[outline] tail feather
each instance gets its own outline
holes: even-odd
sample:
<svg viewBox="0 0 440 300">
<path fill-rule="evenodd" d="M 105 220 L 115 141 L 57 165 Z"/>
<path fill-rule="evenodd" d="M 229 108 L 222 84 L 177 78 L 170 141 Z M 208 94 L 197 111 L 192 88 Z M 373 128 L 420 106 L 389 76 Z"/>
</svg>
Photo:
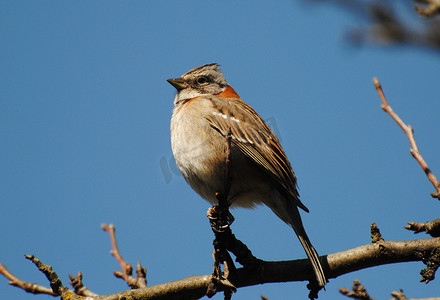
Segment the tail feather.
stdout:
<svg viewBox="0 0 440 300">
<path fill-rule="evenodd" d="M 302 245 L 308 257 L 312 264 L 315 275 L 318 282 L 319 286 L 323 287 L 327 282 L 322 266 L 319 259 L 319 255 L 311 243 L 308 237 L 302 224 L 301 218 L 296 207 L 296 212 L 293 213 L 290 218 L 290 223 Z"/>
<path fill-rule="evenodd" d="M 271 201 L 265 201 L 264 203 L 282 220 L 293 228 L 307 255 L 312 265 L 316 279 L 320 287 L 324 287 L 327 282 L 327 280 L 317 252 L 311 243 L 303 226 L 300 214 L 298 208 L 298 204 L 299 200 L 296 195 L 293 199 L 292 195 L 280 194 L 279 195 L 277 190 L 276 193 L 271 197 Z M 306 210 L 308 212 L 307 207 Z"/>
<path fill-rule="evenodd" d="M 319 256 L 317 252 L 306 235 L 301 235 L 297 233 L 297 235 L 308 257 L 312 264 L 315 274 L 316 278 L 318 282 L 319 286 L 324 287 L 327 281 L 321 264 L 319 260 Z"/>
</svg>

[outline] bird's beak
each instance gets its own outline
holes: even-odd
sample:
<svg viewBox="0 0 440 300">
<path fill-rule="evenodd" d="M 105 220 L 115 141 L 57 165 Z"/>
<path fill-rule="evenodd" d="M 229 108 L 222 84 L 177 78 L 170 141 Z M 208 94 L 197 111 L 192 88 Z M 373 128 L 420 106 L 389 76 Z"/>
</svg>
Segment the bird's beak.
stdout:
<svg viewBox="0 0 440 300">
<path fill-rule="evenodd" d="M 171 85 L 177 89 L 177 91 L 180 91 L 186 87 L 186 82 L 181 78 L 176 78 L 172 79 L 169 79 L 167 80 Z"/>
</svg>

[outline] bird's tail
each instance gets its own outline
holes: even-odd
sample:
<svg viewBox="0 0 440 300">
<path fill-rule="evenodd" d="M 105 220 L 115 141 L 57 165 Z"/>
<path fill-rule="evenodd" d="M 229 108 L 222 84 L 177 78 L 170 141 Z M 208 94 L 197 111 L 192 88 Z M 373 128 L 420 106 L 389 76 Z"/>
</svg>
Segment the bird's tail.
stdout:
<svg viewBox="0 0 440 300">
<path fill-rule="evenodd" d="M 311 243 L 308 237 L 302 224 L 301 218 L 297 209 L 296 210 L 295 216 L 292 218 L 290 223 L 302 245 L 308 257 L 312 264 L 315 275 L 319 286 L 323 287 L 327 282 L 322 266 L 319 259 L 319 255 Z"/>
</svg>

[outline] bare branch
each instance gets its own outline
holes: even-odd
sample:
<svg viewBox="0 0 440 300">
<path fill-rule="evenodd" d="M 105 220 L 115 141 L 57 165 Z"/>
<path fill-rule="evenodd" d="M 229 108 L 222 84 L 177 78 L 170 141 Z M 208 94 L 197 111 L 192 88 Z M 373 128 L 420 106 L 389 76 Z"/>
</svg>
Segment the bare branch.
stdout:
<svg viewBox="0 0 440 300">
<path fill-rule="evenodd" d="M 429 222 L 424 223 L 412 222 L 408 222 L 409 225 L 404 227 L 406 229 L 414 231 L 415 234 L 418 233 L 425 231 L 426 233 L 431 235 L 433 237 L 440 237 L 440 219 L 436 219 L 436 220 Z"/>
<path fill-rule="evenodd" d="M 116 259 L 120 265 L 122 271 L 115 271 L 114 274 L 117 278 L 121 278 L 132 288 L 143 288 L 147 287 L 146 273 L 146 269 L 141 266 L 140 262 L 138 262 L 137 267 L 137 278 L 133 276 L 133 268 L 130 263 L 126 262 L 122 257 L 119 251 L 116 239 L 115 228 L 113 224 L 108 225 L 106 224 L 101 224 L 101 228 L 109 233 L 110 238 L 112 246 L 112 250 L 110 252 Z"/>
<path fill-rule="evenodd" d="M 386 99 L 380 83 L 378 79 L 374 76 L 373 82 L 378 93 L 382 101 L 382 109 L 390 115 L 396 122 L 400 126 L 407 136 L 411 147 L 410 150 L 411 155 L 415 158 L 420 165 L 430 181 L 436 190 L 436 193 L 432 193 L 431 196 L 440 200 L 440 183 L 434 174 L 432 173 L 423 157 L 420 152 L 415 141 L 413 128 L 409 125 L 405 124 L 397 114 L 396 114 L 388 103 Z"/>
<path fill-rule="evenodd" d="M 422 260 L 418 253 L 429 253 L 440 246 L 440 238 L 432 238 L 412 241 L 386 241 L 366 245 L 321 257 L 321 259 L 324 263 L 324 269 L 329 278 L 335 278 L 341 275 L 362 269 L 386 264 Z M 250 272 L 242 268 L 237 269 L 236 277 L 233 283 L 237 288 L 272 282 L 303 281 L 309 280 L 314 278 L 314 273 L 307 259 L 290 261 L 272 262 L 263 261 L 261 264 L 262 268 L 257 272 Z M 149 294 L 151 298 L 154 293 L 158 293 L 164 297 L 155 299 L 178 299 L 178 296 L 184 295 L 184 299 L 197 299 L 204 296 L 207 287 L 211 280 L 211 275 L 204 275 L 202 276 L 193 276 L 188 278 L 143 289 L 123 292 L 117 295 L 129 296 L 135 299 L 140 299 L 141 295 L 145 296 Z M 110 295 L 112 297 L 103 299 L 118 299 Z M 146 297 L 145 299 L 154 299 Z"/>
<path fill-rule="evenodd" d="M 366 23 L 354 29 L 349 30 L 347 36 L 348 41 L 355 45 L 359 46 L 367 44 L 387 46 L 393 45 L 404 46 L 415 46 L 423 49 L 436 51 L 438 53 L 440 49 L 440 23 L 438 19 L 434 18 L 426 18 L 425 16 L 434 17 L 440 14 L 439 6 L 440 0 L 414 0 L 420 4 L 413 8 L 419 13 L 419 15 L 412 16 L 402 12 L 401 1 L 386 1 L 374 0 L 370 1 L 356 0 L 315 0 L 315 2 L 335 4 L 338 7 L 347 11 L 355 16 L 359 23 Z M 412 5 L 409 1 L 403 5 Z M 423 14 L 423 18 L 418 17 Z"/>
<path fill-rule="evenodd" d="M 421 282 L 427 283 L 435 279 L 435 274 L 440 265 L 440 247 L 433 249 L 430 253 L 426 253 L 422 252 L 417 254 L 422 258 L 423 263 L 427 266 L 426 268 L 421 270 L 420 273 L 422 275 L 422 279 L 420 279 L 420 283 Z"/>
<path fill-rule="evenodd" d="M 417 12 L 421 15 L 427 17 L 433 17 L 437 15 L 440 15 L 440 0 L 414 0 L 417 2 L 423 4 L 427 8 L 423 8 L 419 6 L 415 6 L 414 8 L 416 12 Z"/>
<path fill-rule="evenodd" d="M 400 289 L 399 292 L 393 291 L 391 294 L 391 296 L 394 297 L 390 300 L 408 300 L 408 299 L 404 294 L 402 289 Z"/>
<path fill-rule="evenodd" d="M 362 300 L 374 300 L 367 292 L 365 287 L 361 284 L 359 280 L 354 280 L 353 283 L 352 291 L 350 291 L 346 288 L 340 288 L 339 291 L 342 294 L 350 298 Z"/>
<path fill-rule="evenodd" d="M 377 227 L 376 223 L 372 223 L 370 227 L 372 242 L 372 243 L 376 243 L 384 240 L 382 236 L 378 227 Z"/>
<path fill-rule="evenodd" d="M 72 286 L 74 288 L 75 292 L 77 295 L 94 297 L 99 295 L 89 290 L 83 283 L 82 280 L 82 273 L 80 272 L 78 272 L 75 278 L 74 276 L 69 274 L 70 281 L 69 282 Z"/>
<path fill-rule="evenodd" d="M 14 275 L 6 269 L 7 268 L 0 263 L 0 273 L 7 277 L 7 278 L 11 280 L 10 284 L 18 287 L 29 293 L 38 294 L 45 294 L 53 296 L 61 296 L 61 299 L 78 300 L 84 300 L 84 298 L 75 294 L 74 292 L 63 286 L 63 285 L 57 274 L 53 271 L 52 267 L 43 263 L 32 255 L 25 255 L 26 259 L 31 260 L 46 277 L 50 281 L 51 289 L 34 283 L 25 282 L 19 279 Z"/>
<path fill-rule="evenodd" d="M 29 293 L 38 294 L 45 294 L 55 296 L 59 296 L 53 292 L 51 288 L 43 286 L 39 284 L 35 283 L 26 282 L 20 279 L 14 275 L 2 264 L 0 264 L 0 273 L 10 280 L 8 283 L 19 288 L 20 288 Z"/>
<path fill-rule="evenodd" d="M 389 300 L 440 300 L 440 298 L 436 297 L 432 298 L 407 298 L 403 292 L 403 290 L 401 289 L 397 292 L 395 291 L 391 293 L 391 294 L 393 298 Z"/>
<path fill-rule="evenodd" d="M 440 248 L 440 238 L 432 238 L 410 241 L 380 241 L 374 244 L 369 244 L 352 249 L 324 256 L 320 258 L 328 278 L 335 278 L 341 275 L 363 269 L 380 265 L 402 262 L 421 261 L 430 264 L 432 254 Z M 315 275 L 308 259 L 299 259 L 301 260 L 273 262 L 262 261 L 258 271 L 241 268 L 237 269 L 232 283 L 238 288 L 266 283 L 294 281 L 312 281 Z M 212 279 L 212 275 L 203 275 L 190 277 L 180 280 L 149 287 L 94 297 L 88 299 L 107 300 L 114 300 L 123 298 L 130 299 L 198 299 L 204 296 Z M 61 299 L 80 299 L 73 292 L 63 287 L 61 283 L 59 287 L 54 289 L 61 291 Z M 40 267 L 50 281 L 54 283 L 53 272 L 46 268 Z M 31 257 L 36 264 L 37 259 Z"/>
<path fill-rule="evenodd" d="M 53 270 L 51 266 L 44 264 L 38 259 L 33 255 L 25 255 L 26 259 L 31 260 L 46 277 L 49 280 L 51 288 L 55 295 L 61 295 L 66 288 L 63 285 L 60 279 L 56 273 Z"/>
</svg>

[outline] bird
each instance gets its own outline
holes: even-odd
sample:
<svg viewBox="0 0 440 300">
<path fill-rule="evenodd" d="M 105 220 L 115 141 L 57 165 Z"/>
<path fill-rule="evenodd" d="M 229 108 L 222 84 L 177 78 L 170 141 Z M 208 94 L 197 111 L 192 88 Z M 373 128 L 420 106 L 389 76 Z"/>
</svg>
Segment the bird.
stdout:
<svg viewBox="0 0 440 300">
<path fill-rule="evenodd" d="M 218 205 L 216 193 L 224 189 L 226 180 L 230 181 L 227 203 L 231 207 L 252 208 L 261 204 L 268 206 L 280 219 L 293 228 L 312 265 L 318 285 L 323 288 L 327 280 L 317 252 L 310 241 L 304 229 L 298 207 L 309 213 L 308 208 L 300 201 L 297 186 L 297 178 L 277 136 L 255 110 L 241 98 L 229 84 L 217 62 L 193 68 L 180 77 L 166 80 L 177 90 L 174 100 L 174 105 L 170 126 L 172 151 L 177 165 L 186 181 L 196 193 L 213 205 Z M 226 161 L 227 156 L 231 159 L 226 173 Z M 227 173 L 230 178 L 225 178 Z"/>
</svg>

